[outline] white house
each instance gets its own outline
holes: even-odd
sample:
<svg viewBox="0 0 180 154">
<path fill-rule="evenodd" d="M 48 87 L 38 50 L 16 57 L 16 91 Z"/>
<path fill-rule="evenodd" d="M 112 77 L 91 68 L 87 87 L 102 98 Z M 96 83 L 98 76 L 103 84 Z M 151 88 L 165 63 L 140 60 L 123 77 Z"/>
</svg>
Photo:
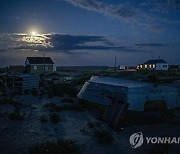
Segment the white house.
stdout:
<svg viewBox="0 0 180 154">
<path fill-rule="evenodd" d="M 158 59 L 156 60 L 149 60 L 143 64 L 138 65 L 137 68 L 138 69 L 142 69 L 157 70 L 168 70 L 168 63 L 162 59 Z"/>
</svg>

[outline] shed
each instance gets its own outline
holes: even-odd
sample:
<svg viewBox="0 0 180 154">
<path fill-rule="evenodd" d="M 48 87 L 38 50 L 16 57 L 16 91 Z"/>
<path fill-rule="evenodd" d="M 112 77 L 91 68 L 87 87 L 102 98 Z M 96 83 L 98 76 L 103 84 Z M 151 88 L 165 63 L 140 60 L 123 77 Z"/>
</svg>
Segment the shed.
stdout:
<svg viewBox="0 0 180 154">
<path fill-rule="evenodd" d="M 23 92 L 25 90 L 30 90 L 34 88 L 37 89 L 39 88 L 39 77 L 38 75 L 22 74 L 9 74 L 11 75 L 7 75 L 7 85 L 9 88 L 19 90 Z"/>
</svg>

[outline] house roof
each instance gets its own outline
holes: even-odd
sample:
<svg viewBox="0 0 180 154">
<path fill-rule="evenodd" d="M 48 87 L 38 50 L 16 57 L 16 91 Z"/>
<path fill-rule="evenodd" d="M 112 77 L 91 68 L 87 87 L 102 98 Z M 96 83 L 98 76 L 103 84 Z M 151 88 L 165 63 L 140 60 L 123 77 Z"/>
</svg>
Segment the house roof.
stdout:
<svg viewBox="0 0 180 154">
<path fill-rule="evenodd" d="M 99 84 L 103 84 L 115 86 L 125 87 L 129 88 L 144 87 L 150 85 L 150 83 L 137 81 L 130 80 L 118 78 L 106 77 L 101 77 L 95 76 L 91 78 L 89 82 L 91 82 Z"/>
<path fill-rule="evenodd" d="M 162 59 L 158 59 L 156 60 L 149 60 L 143 64 L 150 64 L 163 63 L 168 63 Z"/>
<path fill-rule="evenodd" d="M 50 57 L 27 57 L 26 61 L 27 60 L 28 60 L 30 64 L 54 64 L 54 63 Z"/>
</svg>

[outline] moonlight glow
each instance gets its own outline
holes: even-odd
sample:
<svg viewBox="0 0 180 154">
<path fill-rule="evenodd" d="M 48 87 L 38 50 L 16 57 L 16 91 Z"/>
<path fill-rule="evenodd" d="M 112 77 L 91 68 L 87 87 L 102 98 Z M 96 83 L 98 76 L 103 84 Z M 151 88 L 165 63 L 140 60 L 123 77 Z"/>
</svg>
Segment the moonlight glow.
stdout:
<svg viewBox="0 0 180 154">
<path fill-rule="evenodd" d="M 34 31 L 30 34 L 34 36 L 38 34 Z"/>
</svg>

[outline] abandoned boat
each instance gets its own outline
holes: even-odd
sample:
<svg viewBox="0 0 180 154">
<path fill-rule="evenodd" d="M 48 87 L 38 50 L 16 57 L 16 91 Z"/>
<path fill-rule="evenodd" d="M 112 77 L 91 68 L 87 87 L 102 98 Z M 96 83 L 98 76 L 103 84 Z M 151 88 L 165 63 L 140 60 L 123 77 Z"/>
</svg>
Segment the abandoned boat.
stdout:
<svg viewBox="0 0 180 154">
<path fill-rule="evenodd" d="M 85 83 L 78 95 L 78 97 L 84 100 L 94 103 L 103 104 L 101 105 L 109 106 L 113 102 L 117 102 L 120 104 L 126 104 L 128 110 L 140 111 L 144 111 L 146 101 L 147 102 L 161 101 L 165 102 L 167 109 L 170 109 L 180 107 L 180 103 L 179 94 L 177 88 L 169 86 L 161 85 L 156 85 L 151 83 L 136 81 L 129 80 L 117 78 L 105 77 L 101 77 L 95 76 Z M 118 108 L 118 104 L 115 106 Z"/>
</svg>

